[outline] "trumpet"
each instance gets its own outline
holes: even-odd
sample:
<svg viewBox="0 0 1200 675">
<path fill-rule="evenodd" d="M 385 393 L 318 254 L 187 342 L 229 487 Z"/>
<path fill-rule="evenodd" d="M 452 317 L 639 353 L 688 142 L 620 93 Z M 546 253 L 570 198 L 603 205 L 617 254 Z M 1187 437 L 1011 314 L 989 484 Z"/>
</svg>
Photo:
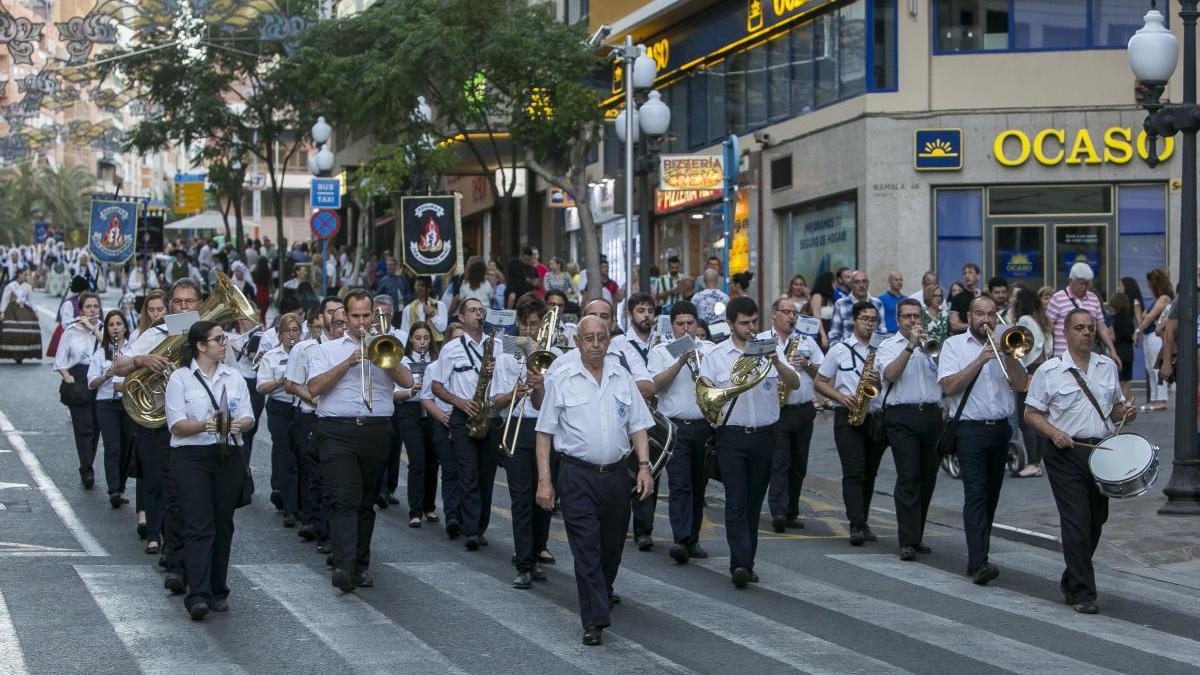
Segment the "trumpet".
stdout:
<svg viewBox="0 0 1200 675">
<path fill-rule="evenodd" d="M 557 356 L 548 346 L 555 340 L 558 324 L 559 308 L 555 306 L 550 309 L 536 337 L 536 343 L 544 348 L 531 352 L 525 362 L 528 367 L 543 375 L 549 370 Z M 515 452 L 519 432 L 525 413 L 525 408 L 528 402 L 528 395 L 521 397 L 522 401 L 515 425 L 511 421 L 520 386 L 525 383 L 524 368 L 522 368 L 511 394 L 510 404 L 501 439 L 501 447 L 507 457 L 512 457 Z M 522 362 L 522 358 L 517 356 L 519 366 Z"/>
<path fill-rule="evenodd" d="M 940 356 L 941 341 L 931 337 L 921 328 L 916 329 L 919 333 L 919 348 L 930 358 L 936 359 Z"/>
</svg>

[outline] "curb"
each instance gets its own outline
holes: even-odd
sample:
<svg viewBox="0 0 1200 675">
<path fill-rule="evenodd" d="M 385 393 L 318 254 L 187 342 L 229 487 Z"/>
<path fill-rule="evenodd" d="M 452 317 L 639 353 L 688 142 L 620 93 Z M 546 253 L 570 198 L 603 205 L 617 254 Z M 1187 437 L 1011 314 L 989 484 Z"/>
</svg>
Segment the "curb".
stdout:
<svg viewBox="0 0 1200 675">
<path fill-rule="evenodd" d="M 996 522 L 993 526 L 993 535 L 1004 539 L 1026 544 L 1056 552 L 1062 552 L 1061 542 L 1058 536 Z M 841 504 L 841 480 L 810 474 L 805 478 L 804 491 L 812 492 L 827 500 Z M 931 506 L 928 515 L 927 522 L 933 524 L 961 531 L 963 530 L 961 514 L 955 510 Z M 876 494 L 891 498 L 893 494 L 876 489 Z M 889 511 L 873 507 L 872 509 L 895 515 Z"/>
</svg>

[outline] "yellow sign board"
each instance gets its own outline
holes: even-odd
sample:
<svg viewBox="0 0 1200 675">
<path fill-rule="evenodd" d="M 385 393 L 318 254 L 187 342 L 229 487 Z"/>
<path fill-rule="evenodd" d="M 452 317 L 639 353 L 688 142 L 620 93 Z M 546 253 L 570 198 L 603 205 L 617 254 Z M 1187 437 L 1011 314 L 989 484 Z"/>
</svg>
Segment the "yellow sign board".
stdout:
<svg viewBox="0 0 1200 675">
<path fill-rule="evenodd" d="M 204 210 L 205 197 L 204 190 L 205 184 L 201 181 L 195 182 L 174 182 L 174 210 L 176 214 L 185 215 L 201 214 Z"/>
<path fill-rule="evenodd" d="M 735 274 L 749 270 L 750 264 L 749 254 L 750 244 L 749 237 L 750 215 L 749 190 L 739 189 L 735 195 L 732 235 L 732 243 L 729 253 L 729 268 L 730 274 Z"/>
<path fill-rule="evenodd" d="M 690 190 L 719 190 L 723 188 L 723 157 L 719 155 L 661 155 L 659 167 L 660 182 L 659 191 Z"/>
<path fill-rule="evenodd" d="M 1031 135 L 1019 129 L 1008 129 L 997 135 L 993 144 L 993 156 L 998 163 L 1010 167 L 1022 166 L 1032 156 L 1036 162 L 1045 166 L 1072 165 L 1128 164 L 1136 154 L 1144 160 L 1150 158 L 1147 132 L 1141 131 L 1134 137 L 1132 128 L 1114 127 L 1105 130 L 1098 145 L 1087 128 L 1071 131 L 1059 128 L 1043 129 Z M 1165 137 L 1157 159 L 1165 161 L 1173 154 L 1175 146 L 1174 137 Z"/>
</svg>

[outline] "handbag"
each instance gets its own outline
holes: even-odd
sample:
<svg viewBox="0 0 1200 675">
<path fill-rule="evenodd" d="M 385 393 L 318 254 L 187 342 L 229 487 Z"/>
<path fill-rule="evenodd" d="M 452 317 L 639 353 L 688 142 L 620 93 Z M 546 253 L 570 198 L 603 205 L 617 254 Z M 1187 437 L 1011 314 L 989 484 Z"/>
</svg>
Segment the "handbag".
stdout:
<svg viewBox="0 0 1200 675">
<path fill-rule="evenodd" d="M 940 457 L 947 457 L 957 453 L 957 440 L 956 433 L 958 424 L 970 394 L 982 371 L 982 367 L 972 379 L 965 390 L 959 405 L 953 417 L 947 422 L 937 443 L 937 450 Z"/>
<path fill-rule="evenodd" d="M 78 406 L 91 404 L 95 401 L 96 393 L 88 387 L 87 376 L 88 364 L 78 364 L 67 369 L 74 381 L 69 383 L 65 380 L 61 381 L 59 388 L 59 394 L 60 402 L 67 406 Z"/>
</svg>

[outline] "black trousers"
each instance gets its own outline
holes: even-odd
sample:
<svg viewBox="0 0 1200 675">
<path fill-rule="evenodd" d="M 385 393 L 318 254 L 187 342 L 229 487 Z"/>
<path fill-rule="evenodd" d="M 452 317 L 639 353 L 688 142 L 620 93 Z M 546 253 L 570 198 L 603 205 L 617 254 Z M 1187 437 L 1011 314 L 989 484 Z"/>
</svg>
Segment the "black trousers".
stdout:
<svg viewBox="0 0 1200 675">
<path fill-rule="evenodd" d="M 992 425 L 969 421 L 961 421 L 956 428 L 957 446 L 964 495 L 963 520 L 968 552 L 968 574 L 974 574 L 988 559 L 991 529 L 1003 482 L 1007 453 L 1007 448 L 1012 432 L 1005 419 Z"/>
<path fill-rule="evenodd" d="M 768 496 L 769 509 L 772 516 L 796 517 L 800 514 L 799 503 L 803 482 L 806 476 L 810 445 L 816 413 L 815 406 L 810 402 L 780 409 L 780 419 L 776 425 L 776 442 L 772 465 L 772 473 Z"/>
<path fill-rule="evenodd" d="M 264 409 L 266 397 L 258 392 L 256 388 L 257 383 L 256 379 L 244 378 L 249 391 L 254 422 L 253 427 L 247 432 L 242 432 L 242 450 L 244 454 L 246 466 L 249 466 L 250 457 L 253 449 L 255 435 L 259 427 L 259 420 Z M 276 490 L 273 474 L 271 480 L 271 489 Z"/>
<path fill-rule="evenodd" d="M 394 448 L 398 438 L 408 457 L 406 487 L 410 518 L 436 511 L 436 500 L 438 485 L 438 459 L 434 445 L 430 418 L 423 416 L 420 403 L 414 401 L 397 404 L 393 420 Z M 389 462 L 389 476 L 387 494 L 395 491 L 399 482 L 399 456 L 397 454 L 394 479 L 390 472 L 394 469 Z"/>
<path fill-rule="evenodd" d="M 536 442 L 535 419 L 524 419 L 517 438 L 514 454 L 511 458 L 505 458 L 504 462 L 511 503 L 511 514 L 517 570 L 521 572 L 530 572 L 534 567 L 537 553 L 546 548 L 552 514 L 536 504 L 536 489 L 539 478 L 536 457 Z"/>
<path fill-rule="evenodd" d="M 223 458 L 217 445 L 200 446 L 183 446 L 172 448 L 170 462 L 180 506 L 181 548 L 179 555 L 181 570 L 188 589 L 184 602 L 189 608 L 197 602 L 210 602 L 214 598 L 226 598 L 229 594 L 227 579 L 234 525 L 235 506 L 242 487 L 246 470 L 238 448 L 228 448 Z"/>
<path fill-rule="evenodd" d="M 497 439 L 499 434 L 495 424 L 489 424 L 487 435 L 481 439 L 472 439 L 467 435 L 466 414 L 456 408 L 450 416 L 452 439 L 458 466 L 459 495 L 461 499 L 459 506 L 461 512 L 463 531 L 467 536 L 476 536 L 485 533 L 490 522 L 493 489 L 498 463 Z"/>
<path fill-rule="evenodd" d="M 96 401 L 96 415 L 104 447 L 104 462 L 107 490 L 109 494 L 125 492 L 129 466 L 132 452 L 134 429 L 134 423 L 125 411 L 120 398 Z"/>
<path fill-rule="evenodd" d="M 730 550 L 730 571 L 742 566 L 752 571 L 756 554 L 760 514 L 770 479 L 775 431 L 772 426 L 747 434 L 743 427 L 725 426 L 717 430 L 717 458 L 725 488 L 725 521 L 727 542 Z"/>
<path fill-rule="evenodd" d="M 94 476 L 94 461 L 100 438 L 95 401 L 82 405 L 68 406 L 79 464 L 79 473 L 82 479 Z"/>
<path fill-rule="evenodd" d="M 146 515 L 148 540 L 161 540 L 166 520 L 167 496 L 166 486 L 169 469 L 168 465 L 170 433 L 166 428 L 152 429 L 135 424 L 135 444 L 141 476 L 137 479 L 142 496 L 142 508 Z"/>
<path fill-rule="evenodd" d="M 458 463 L 453 442 L 451 429 L 440 422 L 435 420 L 431 420 L 431 437 L 441 471 L 443 514 L 447 523 L 451 522 L 462 523 L 460 486 L 458 475 Z"/>
<path fill-rule="evenodd" d="M 835 411 L 834 437 L 842 469 L 842 493 L 850 528 L 861 528 L 867 524 L 870 506 L 874 491 L 875 481 L 886 445 L 870 438 L 869 431 L 871 424 L 869 417 L 861 426 L 851 426 L 848 421 L 848 410 L 838 407 Z"/>
<path fill-rule="evenodd" d="M 892 449 L 897 475 L 894 496 L 898 528 L 898 541 L 900 547 L 921 545 L 928 510 L 935 487 L 940 461 L 937 446 L 943 427 L 941 408 L 936 405 L 923 410 L 913 406 L 892 406 L 885 410 L 885 427 L 889 444 Z"/>
<path fill-rule="evenodd" d="M 296 445 L 293 435 L 296 431 L 295 424 L 295 408 L 288 402 L 268 399 L 266 403 L 267 424 L 272 443 L 271 456 L 271 486 L 280 492 L 285 513 L 300 514 L 300 494 L 299 459 L 296 453 Z M 245 457 L 249 458 L 248 451 Z"/>
<path fill-rule="evenodd" d="M 1066 564 L 1060 585 L 1068 602 L 1072 604 L 1096 599 L 1097 593 L 1092 557 L 1099 543 L 1103 526 L 1108 516 L 1108 498 L 1098 491 L 1087 464 L 1091 449 L 1075 446 L 1067 449 L 1053 447 L 1046 452 L 1044 460 L 1051 488 L 1059 511 L 1064 560 Z"/>
<path fill-rule="evenodd" d="M 623 467 L 603 472 L 561 460 L 556 483 L 556 491 L 573 558 L 582 625 L 586 628 L 590 626 L 605 627 L 610 625 L 610 597 L 621 560 L 630 514 L 630 494 L 634 480 Z"/>
<path fill-rule="evenodd" d="M 295 425 L 292 436 L 296 454 L 300 458 L 299 467 L 301 490 L 300 507 L 301 511 L 301 523 L 311 528 L 318 539 L 328 539 L 329 525 L 330 502 L 322 484 L 319 458 L 315 446 L 315 431 L 317 420 L 315 413 L 307 412 L 297 409 L 294 414 Z"/>
<path fill-rule="evenodd" d="M 678 426 L 673 455 L 666 465 L 669 487 L 668 513 L 674 542 L 682 544 L 693 544 L 698 542 L 704 515 L 704 497 L 708 479 L 705 464 L 706 444 L 714 431 L 707 421 L 702 418 L 698 420 L 671 419 Z"/>
<path fill-rule="evenodd" d="M 331 543 L 334 566 L 352 573 L 365 570 L 370 563 L 370 546 L 375 519 L 374 501 L 379 489 L 379 479 L 389 451 L 391 430 L 389 418 L 368 418 L 382 422 L 362 425 L 325 419 L 319 420 L 316 432 L 323 484 L 330 498 L 329 538 Z"/>
<path fill-rule="evenodd" d="M 1047 439 L 1034 431 L 1024 420 L 1023 415 L 1019 419 L 1019 426 L 1026 451 L 1026 464 L 1041 464 L 1045 455 L 1052 450 L 1052 443 Z M 1028 392 L 1015 392 L 1017 399 L 1017 410 L 1022 412 L 1025 408 L 1025 402 Z"/>
</svg>

